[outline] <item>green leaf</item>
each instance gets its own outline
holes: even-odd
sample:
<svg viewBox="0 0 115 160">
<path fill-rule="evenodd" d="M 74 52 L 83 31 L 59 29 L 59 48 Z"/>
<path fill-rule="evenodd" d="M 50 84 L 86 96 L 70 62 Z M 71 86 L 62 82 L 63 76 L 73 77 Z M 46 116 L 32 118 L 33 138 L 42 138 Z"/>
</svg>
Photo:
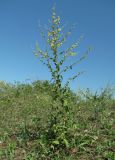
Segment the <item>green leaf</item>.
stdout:
<svg viewBox="0 0 115 160">
<path fill-rule="evenodd" d="M 37 57 L 38 57 L 38 54 L 37 53 L 33 54 Z"/>
<path fill-rule="evenodd" d="M 64 106 L 67 106 L 68 103 L 67 100 L 64 99 Z"/>
<path fill-rule="evenodd" d="M 59 145 L 59 141 L 57 140 L 55 140 L 51 143 L 58 145 Z"/>
<path fill-rule="evenodd" d="M 68 140 L 64 138 L 63 141 L 67 148 L 68 146 L 69 148 L 69 142 L 67 141 Z"/>
<path fill-rule="evenodd" d="M 74 52 L 70 52 L 71 57 L 72 56 L 75 56 L 77 54 Z"/>
</svg>

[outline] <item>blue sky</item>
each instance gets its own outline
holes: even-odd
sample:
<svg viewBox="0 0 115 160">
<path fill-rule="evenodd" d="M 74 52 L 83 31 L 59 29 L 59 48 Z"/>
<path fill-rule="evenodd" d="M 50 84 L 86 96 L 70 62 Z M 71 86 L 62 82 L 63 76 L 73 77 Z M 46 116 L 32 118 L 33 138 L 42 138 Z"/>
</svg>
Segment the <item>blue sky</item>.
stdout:
<svg viewBox="0 0 115 160">
<path fill-rule="evenodd" d="M 62 21 L 66 23 L 68 29 L 72 24 L 76 24 L 76 27 L 73 31 L 71 36 L 68 40 L 66 44 L 67 47 L 78 39 L 79 35 L 84 34 L 84 40 L 82 41 L 78 50 L 79 56 L 86 50 L 89 45 L 93 46 L 93 52 L 89 55 L 87 59 L 75 67 L 71 74 L 70 71 L 65 77 L 65 78 L 72 75 L 72 73 L 76 73 L 78 71 L 84 71 L 86 72 L 71 84 L 72 89 L 76 90 L 78 87 L 83 88 L 90 88 L 96 90 L 100 88 L 105 86 L 108 82 L 113 84 L 115 81 L 115 18 L 115 0 L 51 0 L 0 0 L 0 80 L 5 80 L 3 81 L 10 82 L 18 81 L 25 82 L 27 78 L 33 81 L 38 79 L 42 80 L 46 79 L 50 79 L 50 75 L 46 67 L 41 64 L 34 56 L 32 52 L 34 49 L 36 41 L 44 48 L 43 42 L 39 33 L 38 23 L 40 19 L 41 24 L 48 24 L 48 20 L 51 16 L 51 9 L 54 3 L 56 6 L 57 14 L 62 17 Z"/>
</svg>

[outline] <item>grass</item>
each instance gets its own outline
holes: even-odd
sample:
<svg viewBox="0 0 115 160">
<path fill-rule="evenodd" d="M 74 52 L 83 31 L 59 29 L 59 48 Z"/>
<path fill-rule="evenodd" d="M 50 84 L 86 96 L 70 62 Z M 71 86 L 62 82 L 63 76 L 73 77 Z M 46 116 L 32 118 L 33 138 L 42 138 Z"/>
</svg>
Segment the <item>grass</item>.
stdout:
<svg viewBox="0 0 115 160">
<path fill-rule="evenodd" d="M 59 105 L 59 102 L 54 102 L 52 98 L 52 85 L 47 81 L 37 81 L 30 84 L 23 84 L 19 83 L 13 84 L 8 84 L 1 81 L 0 84 L 0 159 L 3 160 L 51 160 L 49 159 L 58 160 L 115 160 L 115 143 L 114 139 L 115 135 L 114 128 L 115 130 L 114 121 L 114 115 L 115 101 L 112 97 L 112 93 L 110 89 L 106 88 L 107 89 L 102 90 L 100 94 L 94 94 L 88 90 L 84 91 L 80 91 L 76 94 L 69 90 L 69 105 L 71 106 L 73 113 L 73 120 L 75 124 L 75 128 L 73 130 L 70 126 L 67 136 L 70 137 L 66 140 L 65 138 L 65 144 L 60 145 L 58 141 L 53 142 L 55 146 L 52 146 L 50 142 L 50 138 L 44 138 L 49 128 L 48 129 L 49 116 L 52 111 L 51 108 L 52 104 Z"/>
</svg>

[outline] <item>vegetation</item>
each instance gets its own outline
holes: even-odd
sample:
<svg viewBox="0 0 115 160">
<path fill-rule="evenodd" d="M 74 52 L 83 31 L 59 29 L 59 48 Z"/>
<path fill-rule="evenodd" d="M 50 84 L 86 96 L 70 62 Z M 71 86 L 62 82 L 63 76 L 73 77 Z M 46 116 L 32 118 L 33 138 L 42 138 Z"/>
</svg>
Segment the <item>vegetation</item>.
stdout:
<svg viewBox="0 0 115 160">
<path fill-rule="evenodd" d="M 51 128 L 49 128 L 49 119 L 52 108 L 51 109 L 51 104 L 60 105 L 60 101 L 54 102 L 52 97 L 53 91 L 53 86 L 47 81 L 37 81 L 30 84 L 8 84 L 4 82 L 0 82 L 0 142 L 0 160 L 19 160 L 26 159 L 24 160 L 51 159 L 59 159 L 78 160 L 82 159 L 87 160 L 99 159 L 100 160 L 104 159 L 113 160 L 115 159 L 114 154 L 114 135 L 115 137 L 114 128 L 114 113 L 115 101 L 112 97 L 112 91 L 108 88 L 102 90 L 100 94 L 95 94 L 91 93 L 88 89 L 85 91 L 80 91 L 76 94 L 69 90 L 68 91 L 69 105 L 71 105 L 73 118 L 74 126 L 71 126 L 71 121 L 69 126 L 65 135 L 65 129 L 63 129 L 63 126 L 56 126 L 57 137 L 61 135 L 59 141 L 53 141 L 52 138 L 53 134 Z"/>
<path fill-rule="evenodd" d="M 71 64 L 67 65 L 66 60 L 72 57 L 77 58 L 75 50 L 79 45 L 81 38 L 69 48 L 63 51 L 60 48 L 66 40 L 71 31 L 71 30 L 64 35 L 62 29 L 60 22 L 60 17 L 57 16 L 54 7 L 53 9 L 51 26 L 47 33 L 47 46 L 45 51 L 41 50 L 38 44 L 36 44 L 36 49 L 34 53 L 43 64 L 47 66 L 51 74 L 52 79 L 51 82 L 47 81 L 36 81 L 30 84 L 23 84 L 19 83 L 13 84 L 8 84 L 4 82 L 0 82 L 0 107 L 1 111 L 0 120 L 1 124 L 0 128 L 0 158 L 3 160 L 51 160 L 59 160 L 64 159 L 68 160 L 87 159 L 114 159 L 114 133 L 113 129 L 114 127 L 113 123 L 114 118 L 113 109 L 115 101 L 112 97 L 112 91 L 106 87 L 100 94 L 93 94 L 88 88 L 85 92 L 80 91 L 76 94 L 71 91 L 69 87 L 70 81 L 78 77 L 81 73 L 78 73 L 72 77 L 68 78 L 67 82 L 62 86 L 64 76 L 63 74 L 72 69 L 75 65 L 86 57 L 90 50 L 89 48 L 84 55 Z M 43 31 L 41 36 L 45 38 Z"/>
</svg>

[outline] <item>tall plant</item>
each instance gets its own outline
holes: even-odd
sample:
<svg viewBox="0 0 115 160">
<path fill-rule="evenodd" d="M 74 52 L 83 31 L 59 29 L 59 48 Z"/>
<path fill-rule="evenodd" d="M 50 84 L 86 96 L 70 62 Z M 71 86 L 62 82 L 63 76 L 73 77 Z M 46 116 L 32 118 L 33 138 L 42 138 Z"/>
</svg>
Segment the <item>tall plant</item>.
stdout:
<svg viewBox="0 0 115 160">
<path fill-rule="evenodd" d="M 52 18 L 50 22 L 50 26 L 47 30 L 47 36 L 45 36 L 45 33 L 41 31 L 42 38 L 43 37 L 46 41 L 46 49 L 42 51 L 38 43 L 36 45 L 36 49 L 34 53 L 43 64 L 46 65 L 49 70 L 51 74 L 51 80 L 53 83 L 53 98 L 52 111 L 50 115 L 49 121 L 49 125 L 47 133 L 45 138 L 48 142 L 48 146 L 50 143 L 50 147 L 53 146 L 53 148 L 65 145 L 67 148 L 69 145 L 70 142 L 71 144 L 70 136 L 66 136 L 69 135 L 70 134 L 70 128 L 75 128 L 75 124 L 72 120 L 72 116 L 71 107 L 70 107 L 68 102 L 69 96 L 68 87 L 70 82 L 78 77 L 82 72 L 76 73 L 78 74 L 73 75 L 73 77 L 69 77 L 66 82 L 64 87 L 62 87 L 62 82 L 64 78 L 64 73 L 67 73 L 68 71 L 73 69 L 73 67 L 86 58 L 90 50 L 90 48 L 86 51 L 84 55 L 83 55 L 79 58 L 77 58 L 77 54 L 76 54 L 75 50 L 79 45 L 83 37 L 84 36 L 80 36 L 78 40 L 68 48 L 64 49 L 66 50 L 61 50 L 65 41 L 66 41 L 68 37 L 71 33 L 72 28 L 68 29 L 70 30 L 64 34 L 64 29 L 60 22 L 60 18 L 56 13 L 55 6 L 52 11 Z M 73 55 L 75 60 L 74 62 L 70 64 L 66 63 L 69 58 L 73 57 Z M 69 130 L 69 134 L 68 133 L 68 128 Z M 54 105 L 57 104 L 56 106 Z M 44 139 L 43 142 L 44 144 Z"/>
</svg>

